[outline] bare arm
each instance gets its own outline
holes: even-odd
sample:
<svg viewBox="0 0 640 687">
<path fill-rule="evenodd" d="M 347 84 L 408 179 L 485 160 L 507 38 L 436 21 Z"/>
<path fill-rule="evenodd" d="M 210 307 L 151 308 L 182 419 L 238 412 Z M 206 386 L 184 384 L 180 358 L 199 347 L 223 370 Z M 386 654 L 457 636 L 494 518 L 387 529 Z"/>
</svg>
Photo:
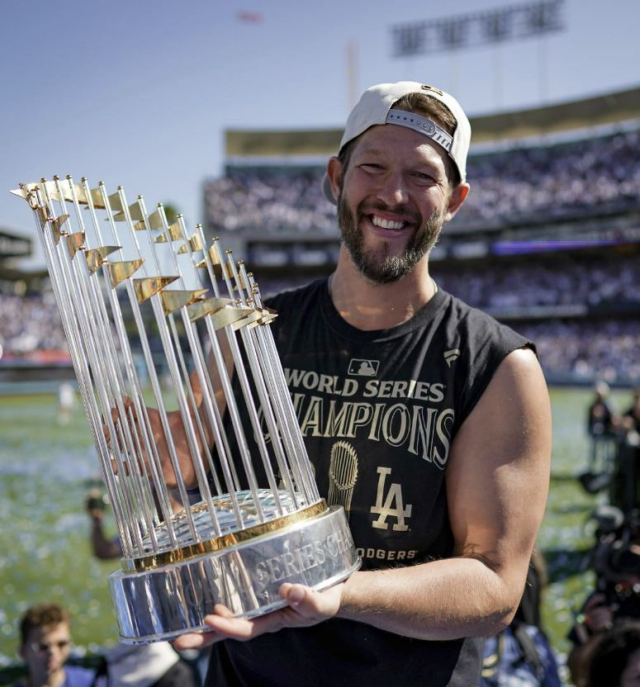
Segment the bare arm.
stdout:
<svg viewBox="0 0 640 687">
<path fill-rule="evenodd" d="M 537 361 L 532 351 L 520 350 L 513 353 L 503 362 L 479 403 L 462 427 L 453 444 L 446 477 L 450 519 L 456 547 L 454 557 L 417 566 L 356 574 L 346 583 L 338 615 L 363 621 L 396 633 L 426 639 L 441 639 L 494 634 L 510 622 L 521 598 L 529 562 L 546 503 L 550 465 L 550 413 L 547 390 Z"/>
<path fill-rule="evenodd" d="M 94 510 L 89 512 L 91 519 L 91 531 L 90 538 L 93 554 L 97 558 L 101 560 L 108 560 L 120 557 L 123 554 L 121 548 L 117 541 L 111 540 L 105 537 L 103 526 L 103 521 L 104 513 Z"/>
<path fill-rule="evenodd" d="M 528 566 L 538 529 L 544 513 L 549 481 L 551 423 L 548 395 L 540 367 L 532 351 L 518 350 L 509 355 L 501 365 L 477 406 L 463 425 L 453 444 L 447 470 L 447 488 L 451 525 L 455 540 L 455 550 L 452 558 L 406 567 L 380 571 L 357 572 L 345 583 L 321 593 L 296 585 L 283 585 L 281 593 L 291 606 L 280 611 L 254 620 L 232 619 L 226 609 L 219 607 L 206 621 L 214 632 L 209 636 L 187 635 L 176 642 L 182 647 L 195 646 L 226 638 L 246 639 L 285 627 L 311 625 L 333 616 L 349 618 L 409 637 L 438 640 L 494 634 L 510 622 L 522 595 Z"/>
</svg>

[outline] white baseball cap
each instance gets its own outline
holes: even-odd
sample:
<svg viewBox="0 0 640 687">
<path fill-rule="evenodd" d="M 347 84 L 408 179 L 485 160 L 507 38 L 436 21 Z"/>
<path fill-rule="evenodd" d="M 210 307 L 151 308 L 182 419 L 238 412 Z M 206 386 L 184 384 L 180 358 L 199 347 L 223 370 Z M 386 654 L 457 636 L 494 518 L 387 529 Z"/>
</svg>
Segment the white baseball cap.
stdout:
<svg viewBox="0 0 640 687">
<path fill-rule="evenodd" d="M 456 166 L 462 182 L 466 180 L 466 162 L 471 136 L 471 127 L 468 119 L 459 103 L 454 97 L 443 91 L 432 86 L 411 81 L 403 81 L 395 83 L 383 83 L 367 89 L 349 115 L 341 141 L 339 151 L 348 143 L 359 136 L 372 126 L 390 124 L 405 126 L 425 135 L 443 148 Z M 403 97 L 413 93 L 420 93 L 439 101 L 450 111 L 456 121 L 456 128 L 452 136 L 431 119 L 400 109 L 394 110 L 393 105 Z M 322 184 L 324 194 L 331 203 L 336 204 L 328 178 L 325 173 Z"/>
</svg>

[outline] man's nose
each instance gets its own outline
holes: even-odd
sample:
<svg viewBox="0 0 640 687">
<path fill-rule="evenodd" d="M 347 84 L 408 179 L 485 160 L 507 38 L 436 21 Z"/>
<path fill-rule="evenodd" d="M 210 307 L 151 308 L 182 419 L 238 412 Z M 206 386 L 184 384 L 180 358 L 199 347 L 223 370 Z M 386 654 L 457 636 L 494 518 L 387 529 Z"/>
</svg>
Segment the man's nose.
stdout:
<svg viewBox="0 0 640 687">
<path fill-rule="evenodd" d="M 405 180 L 403 175 L 399 173 L 389 173 L 382 178 L 376 192 L 379 199 L 389 206 L 396 206 L 408 203 L 408 193 Z"/>
</svg>

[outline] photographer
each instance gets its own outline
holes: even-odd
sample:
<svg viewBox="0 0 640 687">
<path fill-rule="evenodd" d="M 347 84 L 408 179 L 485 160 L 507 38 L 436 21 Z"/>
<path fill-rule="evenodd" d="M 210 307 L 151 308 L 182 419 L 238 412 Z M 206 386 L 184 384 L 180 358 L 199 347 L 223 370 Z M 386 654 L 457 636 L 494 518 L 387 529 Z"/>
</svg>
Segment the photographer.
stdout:
<svg viewBox="0 0 640 687">
<path fill-rule="evenodd" d="M 578 687 L 588 685 L 588 668 L 589 662 L 603 635 L 629 619 L 640 619 L 640 516 L 637 510 L 631 510 L 626 517 L 620 509 L 610 506 L 603 506 L 594 515 L 599 527 L 596 532 L 597 542 L 592 553 L 592 566 L 596 575 L 596 588 L 584 603 L 576 622 L 569 635 L 569 639 L 574 645 L 569 654 L 567 662 L 573 682 Z"/>
<path fill-rule="evenodd" d="M 589 471 L 595 472 L 597 463 L 601 462 L 604 469 L 612 457 L 615 444 L 617 418 L 608 398 L 610 393 L 609 385 L 605 382 L 601 381 L 596 384 L 594 397 L 588 409 L 587 418 L 587 431 L 591 439 L 591 449 L 589 463 Z"/>
<path fill-rule="evenodd" d="M 603 634 L 591 653 L 588 664 L 588 687 L 630 687 L 638 684 L 640 676 L 640 621 L 620 621 L 609 631 Z"/>
</svg>

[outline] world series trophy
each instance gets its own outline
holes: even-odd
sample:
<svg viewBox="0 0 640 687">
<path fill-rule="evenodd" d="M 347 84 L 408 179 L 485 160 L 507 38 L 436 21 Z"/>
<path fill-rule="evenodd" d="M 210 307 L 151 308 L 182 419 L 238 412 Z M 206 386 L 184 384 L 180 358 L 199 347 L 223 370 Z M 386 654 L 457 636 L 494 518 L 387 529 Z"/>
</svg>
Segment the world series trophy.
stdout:
<svg viewBox="0 0 640 687">
<path fill-rule="evenodd" d="M 12 192 L 26 200 L 33 211 L 41 243 L 122 548 L 121 568 L 108 575 L 110 590 L 122 642 L 143 643 L 169 639 L 188 631 L 207 630 L 203 619 L 220 602 L 238 616 L 255 617 L 285 606 L 278 592 L 283 582 L 300 583 L 320 591 L 345 579 L 360 566 L 342 507 L 330 507 L 320 498 L 269 324 L 276 314 L 264 307 L 252 274 L 214 239 L 207 249 L 200 224 L 190 237 L 181 214 L 170 224 L 162 204 L 148 214 L 142 195 L 129 205 L 122 187 L 110 194 L 102 181 L 93 189 L 84 177 L 79 184 L 69 177 L 24 184 Z M 180 468 L 186 450 L 194 467 L 197 489 L 185 483 Z M 165 482 L 166 454 L 176 482 L 170 489 Z M 247 436 L 253 436 L 257 448 L 250 452 Z"/>
</svg>

